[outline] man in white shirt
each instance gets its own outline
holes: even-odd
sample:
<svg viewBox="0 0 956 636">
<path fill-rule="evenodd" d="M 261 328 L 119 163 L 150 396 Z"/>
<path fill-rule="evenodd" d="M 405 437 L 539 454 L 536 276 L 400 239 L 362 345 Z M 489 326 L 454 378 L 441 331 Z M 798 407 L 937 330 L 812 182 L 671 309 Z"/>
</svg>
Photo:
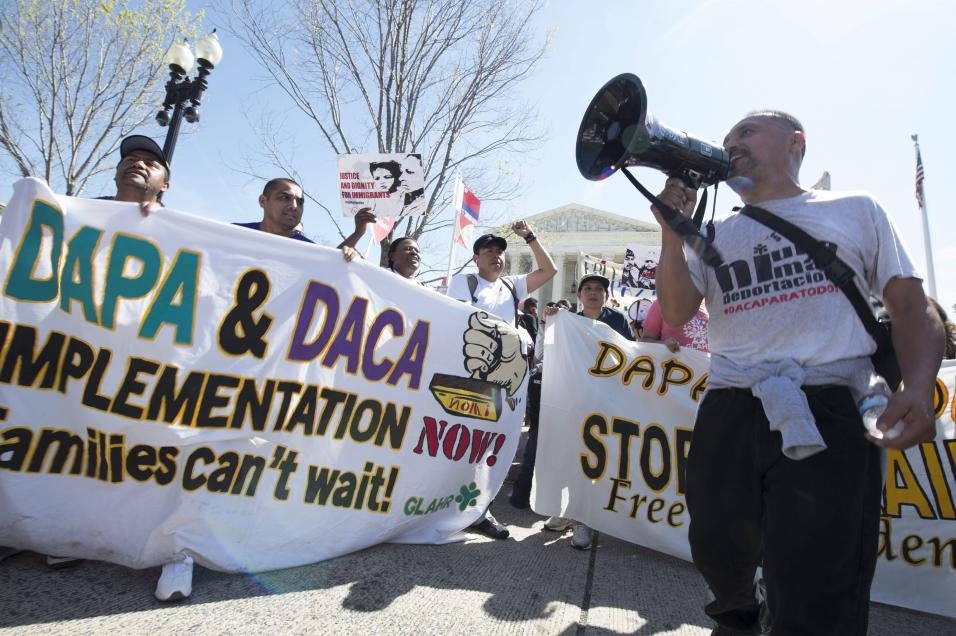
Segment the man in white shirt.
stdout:
<svg viewBox="0 0 956 636">
<path fill-rule="evenodd" d="M 478 274 L 460 274 L 453 277 L 449 286 L 447 295 L 479 308 L 517 328 L 518 304 L 531 293 L 547 283 L 556 273 L 554 262 L 525 221 L 517 221 L 512 226 L 512 230 L 526 241 L 532 251 L 537 269 L 531 273 L 501 277 L 505 262 L 506 239 L 489 233 L 480 237 L 473 244 L 474 261 L 478 269 Z M 487 511 L 471 528 L 497 539 L 506 539 L 510 534 L 507 528 L 501 524 Z"/>
<path fill-rule="evenodd" d="M 515 326 L 516 304 L 549 281 L 557 273 L 553 261 L 525 221 L 517 221 L 511 229 L 528 243 L 538 268 L 530 273 L 511 276 L 501 276 L 505 263 L 506 239 L 489 233 L 476 239 L 473 247 L 474 255 L 473 259 L 478 269 L 478 274 L 460 274 L 453 277 L 447 295 L 477 307 L 499 317 Z M 469 277 L 477 283 L 473 293 L 470 288 Z"/>
<path fill-rule="evenodd" d="M 885 431 L 901 419 L 907 428 L 897 438 L 866 436 L 850 390 L 859 374 L 868 379 L 875 345 L 844 293 L 790 240 L 745 215 L 735 214 L 715 224 L 715 244 L 727 263 L 711 270 L 682 245 L 682 239 L 662 220 L 662 250 L 657 272 L 657 288 L 663 320 L 676 326 L 688 322 L 707 299 L 711 360 L 707 392 L 700 406 L 686 472 L 689 538 L 693 559 L 713 594 L 704 610 L 719 623 L 715 634 L 757 633 L 834 635 L 866 634 L 869 594 L 877 556 L 883 460 L 877 447 L 902 449 L 934 437 L 933 390 L 942 351 L 942 327 L 927 303 L 919 277 L 884 209 L 868 194 L 805 190 L 800 186 L 799 171 L 807 144 L 801 122 L 781 111 L 753 112 L 735 125 L 723 142 L 730 157 L 730 186 L 748 206 L 759 206 L 829 243 L 865 293 L 881 296 L 894 323 L 892 336 L 904 382 L 876 424 Z M 690 216 L 697 193 L 672 177 L 659 199 Z M 754 573 L 762 565 L 767 595 L 753 593 Z"/>
</svg>

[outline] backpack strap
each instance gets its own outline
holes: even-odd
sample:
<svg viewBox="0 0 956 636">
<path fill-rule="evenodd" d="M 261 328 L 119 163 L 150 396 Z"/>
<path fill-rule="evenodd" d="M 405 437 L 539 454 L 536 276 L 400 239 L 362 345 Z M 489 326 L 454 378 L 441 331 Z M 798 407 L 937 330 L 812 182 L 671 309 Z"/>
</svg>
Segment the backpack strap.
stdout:
<svg viewBox="0 0 956 636">
<path fill-rule="evenodd" d="M 513 298 L 514 308 L 514 325 L 516 329 L 518 325 L 518 312 L 519 300 L 517 295 L 515 286 L 510 281 L 505 278 L 500 279 L 504 285 L 510 292 Z M 477 274 L 468 274 L 466 278 L 472 303 L 477 303 L 476 292 L 478 284 Z"/>
<path fill-rule="evenodd" d="M 477 303 L 476 292 L 478 283 L 477 279 L 477 275 L 473 274 L 468 274 L 466 277 L 469 291 L 472 303 Z"/>
<path fill-rule="evenodd" d="M 501 278 L 502 282 L 508 290 L 509 290 L 513 297 L 514 309 L 514 325 L 516 329 L 519 325 L 518 318 L 519 318 L 518 313 L 519 300 L 516 292 L 516 288 L 507 278 Z"/>
</svg>

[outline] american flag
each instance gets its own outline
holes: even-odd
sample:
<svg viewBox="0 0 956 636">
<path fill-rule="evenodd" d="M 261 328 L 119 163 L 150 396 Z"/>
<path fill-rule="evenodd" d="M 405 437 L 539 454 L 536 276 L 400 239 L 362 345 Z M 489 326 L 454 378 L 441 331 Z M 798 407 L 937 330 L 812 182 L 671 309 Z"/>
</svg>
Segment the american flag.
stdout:
<svg viewBox="0 0 956 636">
<path fill-rule="evenodd" d="M 915 193 L 916 199 L 920 208 L 924 207 L 923 192 L 924 170 L 919 148 L 917 148 L 916 157 L 917 160 L 916 165 Z"/>
</svg>

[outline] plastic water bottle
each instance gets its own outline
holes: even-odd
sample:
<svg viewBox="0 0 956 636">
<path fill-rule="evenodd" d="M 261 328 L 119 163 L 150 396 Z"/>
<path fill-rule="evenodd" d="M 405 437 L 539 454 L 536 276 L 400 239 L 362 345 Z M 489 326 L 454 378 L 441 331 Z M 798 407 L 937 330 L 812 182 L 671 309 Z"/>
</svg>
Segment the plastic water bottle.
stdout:
<svg viewBox="0 0 956 636">
<path fill-rule="evenodd" d="M 866 429 L 875 439 L 893 439 L 899 436 L 906 424 L 902 421 L 897 422 L 892 428 L 884 432 L 877 428 L 876 422 L 885 410 L 892 392 L 883 378 L 875 373 L 868 373 L 869 377 L 862 385 L 857 387 L 856 404 Z"/>
</svg>

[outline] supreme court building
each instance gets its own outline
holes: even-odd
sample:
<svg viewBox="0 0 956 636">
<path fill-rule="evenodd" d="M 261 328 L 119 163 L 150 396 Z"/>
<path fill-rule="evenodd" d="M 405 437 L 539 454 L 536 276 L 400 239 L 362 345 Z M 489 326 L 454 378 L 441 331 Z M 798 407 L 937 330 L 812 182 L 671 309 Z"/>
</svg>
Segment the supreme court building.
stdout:
<svg viewBox="0 0 956 636">
<path fill-rule="evenodd" d="M 573 304 L 576 300 L 579 254 L 584 254 L 623 264 L 625 250 L 628 245 L 641 244 L 659 246 L 661 242 L 660 229 L 657 224 L 633 219 L 576 203 L 572 203 L 525 218 L 554 260 L 558 271 L 555 277 L 532 295 L 541 303 L 566 299 Z M 532 271 L 534 267 L 530 250 L 520 237 L 512 234 L 508 237 L 508 256 L 503 274 L 514 274 Z"/>
</svg>

